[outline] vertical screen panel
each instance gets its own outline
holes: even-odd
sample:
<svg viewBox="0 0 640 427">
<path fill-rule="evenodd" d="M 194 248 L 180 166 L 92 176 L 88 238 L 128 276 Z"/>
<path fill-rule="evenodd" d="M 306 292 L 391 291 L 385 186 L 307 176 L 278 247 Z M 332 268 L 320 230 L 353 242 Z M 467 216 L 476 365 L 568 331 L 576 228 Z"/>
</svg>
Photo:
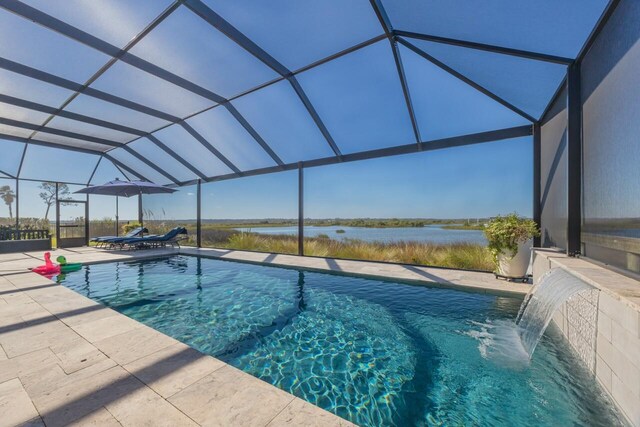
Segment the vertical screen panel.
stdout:
<svg viewBox="0 0 640 427">
<path fill-rule="evenodd" d="M 202 245 L 209 247 L 281 253 L 297 253 L 297 218 L 298 188 L 297 170 L 277 173 L 202 184 Z"/>
<path fill-rule="evenodd" d="M 488 270 L 492 268 L 491 257 L 485 249 L 486 242 L 481 227 L 489 217 L 514 212 L 527 217 L 531 217 L 532 199 L 532 142 L 530 136 L 517 139 L 397 156 L 305 169 L 305 254 L 311 255 L 464 268 Z"/>
<path fill-rule="evenodd" d="M 10 179 L 0 175 L 0 227 L 15 227 L 16 222 L 17 181 L 14 179 Z"/>
<path fill-rule="evenodd" d="M 111 236 L 121 236 L 126 234 L 125 226 L 138 223 L 138 199 L 136 196 L 127 198 L 122 197 L 118 197 L 117 206 L 116 210 L 116 197 L 112 196 L 94 195 L 89 195 L 89 203 L 90 237 Z M 116 224 L 116 215 L 118 220 Z"/>
<path fill-rule="evenodd" d="M 164 234 L 176 227 L 183 227 L 187 229 L 188 233 L 185 240 L 180 244 L 195 246 L 196 242 L 197 193 L 196 186 L 187 186 L 179 188 L 177 192 L 170 194 L 143 195 L 143 206 L 144 224 L 151 234 Z"/>
<path fill-rule="evenodd" d="M 583 139 L 583 240 L 586 255 L 635 272 L 640 272 L 640 176 L 638 172 L 640 161 L 640 146 L 638 138 L 640 134 L 640 73 L 640 2 L 622 1 L 582 63 Z"/>
<path fill-rule="evenodd" d="M 382 41 L 302 73 L 298 77 L 299 81 L 325 124 L 343 153 L 349 153 L 412 143 L 415 139 L 391 49 L 387 41 Z"/>
<path fill-rule="evenodd" d="M 13 176 L 17 175 L 24 150 L 25 145 L 24 143 L 0 139 L 0 156 L 0 171 Z"/>
<path fill-rule="evenodd" d="M 28 228 L 49 230 L 52 234 L 55 232 L 54 228 L 56 212 L 55 182 L 49 181 L 40 182 L 20 180 L 19 187 L 19 228 Z M 60 185 L 59 192 L 62 198 L 66 198 L 70 197 L 70 191 L 68 186 Z"/>
<path fill-rule="evenodd" d="M 563 90 L 548 113 L 541 126 L 541 242 L 544 247 L 553 247 L 565 249 L 567 245 L 567 181 L 568 177 L 567 150 L 567 91 Z"/>
</svg>

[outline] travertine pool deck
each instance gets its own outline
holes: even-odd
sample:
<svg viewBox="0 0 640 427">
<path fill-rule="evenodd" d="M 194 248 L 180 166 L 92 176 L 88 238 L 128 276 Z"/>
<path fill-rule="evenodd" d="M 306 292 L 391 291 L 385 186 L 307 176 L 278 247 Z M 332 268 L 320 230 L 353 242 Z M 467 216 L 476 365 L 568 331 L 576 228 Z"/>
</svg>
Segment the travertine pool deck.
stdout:
<svg viewBox="0 0 640 427">
<path fill-rule="evenodd" d="M 42 264 L 41 253 L 0 254 L 0 425 L 61 425 L 186 426 L 196 425 L 247 426 L 313 425 L 322 426 L 352 425 L 346 421 L 214 358 L 203 354 L 165 335 L 34 273 L 27 269 Z M 435 282 L 445 286 L 499 294 L 522 295 L 528 291 L 530 285 L 498 281 L 491 274 L 431 268 L 223 250 L 186 248 L 140 251 L 108 251 L 91 248 L 54 250 L 53 257 L 64 254 L 70 262 L 96 263 L 121 261 L 182 253 L 250 262 L 257 262 L 419 282 Z"/>
</svg>

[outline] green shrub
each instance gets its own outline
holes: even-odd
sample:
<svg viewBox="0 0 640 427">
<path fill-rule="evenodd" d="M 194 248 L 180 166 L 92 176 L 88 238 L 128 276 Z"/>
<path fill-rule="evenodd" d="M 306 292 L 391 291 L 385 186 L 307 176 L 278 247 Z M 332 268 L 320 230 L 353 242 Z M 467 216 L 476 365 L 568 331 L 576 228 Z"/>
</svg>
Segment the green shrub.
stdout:
<svg viewBox="0 0 640 427">
<path fill-rule="evenodd" d="M 504 216 L 498 216 L 491 220 L 485 228 L 484 232 L 488 242 L 488 249 L 491 254 L 496 265 L 498 257 L 502 254 L 510 253 L 514 257 L 517 253 L 519 244 L 540 235 L 540 233 L 537 225 L 533 220 L 521 217 L 514 213 Z"/>
<path fill-rule="evenodd" d="M 134 229 L 142 226 L 143 225 L 138 222 L 132 222 L 124 224 L 123 224 L 121 228 L 124 235 L 128 233 Z"/>
</svg>

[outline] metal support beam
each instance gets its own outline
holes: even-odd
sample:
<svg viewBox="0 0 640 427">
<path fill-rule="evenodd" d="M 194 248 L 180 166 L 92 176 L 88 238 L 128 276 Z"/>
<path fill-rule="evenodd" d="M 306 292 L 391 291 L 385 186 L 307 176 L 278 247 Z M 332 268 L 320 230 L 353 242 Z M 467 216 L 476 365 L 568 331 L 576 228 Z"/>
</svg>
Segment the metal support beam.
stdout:
<svg viewBox="0 0 640 427">
<path fill-rule="evenodd" d="M 19 98 L 14 97 L 0 93 L 0 102 L 32 110 L 50 114 L 55 114 L 58 116 L 77 121 L 114 130 L 139 136 L 145 136 L 148 132 L 137 129 L 115 123 L 99 119 L 81 114 L 65 110 L 57 111 L 57 108 Z"/>
<path fill-rule="evenodd" d="M 97 170 L 103 158 L 103 156 L 100 156 L 87 182 L 87 186 L 89 186 L 94 177 Z"/>
<path fill-rule="evenodd" d="M 199 178 L 197 184 L 197 201 L 196 224 L 196 245 L 198 248 L 202 247 L 202 216 L 201 212 L 202 192 L 201 188 L 202 182 Z"/>
<path fill-rule="evenodd" d="M 180 118 L 169 114 L 90 87 L 84 89 L 83 94 L 113 104 L 165 120 L 170 123 L 161 126 L 154 130 L 129 141 L 126 144 L 136 141 L 140 137 L 145 136 L 151 139 L 153 133 L 214 108 L 220 108 L 220 104 L 204 108 L 184 118 Z M 82 89 L 83 85 L 55 75 L 0 57 L 0 68 L 73 91 L 78 91 Z M 387 36 L 383 34 L 367 40 L 293 71 L 290 77 L 312 69 L 383 40 Z M 228 99 L 229 102 L 286 79 L 281 76 L 272 80 L 245 91 Z M 66 110 L 61 110 L 65 113 L 58 114 L 78 121 L 77 117 L 67 116 Z M 288 79 L 295 86 L 295 79 Z M 64 148 L 67 146 L 61 145 L 55 148 Z M 175 160 L 181 161 L 174 155 Z M 103 124 L 93 123 L 99 126 Z M 198 175 L 203 179 L 205 177 Z"/>
<path fill-rule="evenodd" d="M 15 195 L 15 222 L 16 230 L 20 229 L 19 228 L 19 224 L 20 212 L 19 214 L 20 198 L 19 179 L 15 179 L 15 184 L 16 188 Z M 18 239 L 20 235 L 20 233 L 19 232 L 18 235 Z"/>
<path fill-rule="evenodd" d="M 370 3 L 389 41 L 396 67 L 397 72 L 401 85 L 405 102 L 412 125 L 416 144 L 418 144 L 422 141 L 409 90 L 403 65 L 400 53 L 397 44 L 397 37 L 395 36 L 391 22 L 380 0 L 370 0 Z"/>
<path fill-rule="evenodd" d="M 135 171 L 120 161 L 115 158 L 111 155 L 105 152 L 104 157 L 108 159 L 120 168 L 127 171 L 128 172 L 134 176 L 136 176 L 143 180 L 150 182 L 152 181 L 150 180 L 141 174 L 139 172 Z"/>
<path fill-rule="evenodd" d="M 238 168 L 225 156 L 211 144 L 198 132 L 191 126 L 186 122 L 182 121 L 180 124 L 184 129 L 202 145 L 213 154 L 227 166 L 236 173 L 241 173 L 240 169 Z"/>
<path fill-rule="evenodd" d="M 171 122 L 176 122 L 182 120 L 178 117 L 129 100 L 89 87 L 84 88 L 82 84 L 66 79 L 5 58 L 0 57 L 0 68 L 50 84 L 76 92 L 81 92 L 85 95 L 120 106 Z"/>
<path fill-rule="evenodd" d="M 395 38 L 389 40 L 392 50 L 396 67 L 402 88 L 405 101 L 409 116 L 411 121 L 416 143 L 420 143 L 422 139 L 420 133 L 412 102 L 403 64 L 397 44 L 397 40 Z"/>
<path fill-rule="evenodd" d="M 163 168 L 160 167 L 152 162 L 144 156 L 140 154 L 136 151 L 131 148 L 127 145 L 126 145 L 121 148 L 151 168 L 171 181 L 175 184 L 179 184 L 179 180 L 170 174 Z"/>
<path fill-rule="evenodd" d="M 124 144 L 118 142 L 88 135 L 78 133 L 55 128 L 43 127 L 39 125 L 31 123 L 0 117 L 0 124 L 3 124 L 24 129 L 33 130 L 34 134 L 39 132 L 81 140 L 112 147 L 119 147 Z"/>
<path fill-rule="evenodd" d="M 260 135 L 255 130 L 246 120 L 235 107 L 230 103 L 228 102 L 223 105 L 235 118 L 254 139 L 267 153 L 274 161 L 277 164 L 282 166 L 283 162 Z"/>
<path fill-rule="evenodd" d="M 533 124 L 532 133 L 533 131 L 533 218 L 539 228 L 541 225 L 541 126 L 539 122 Z M 534 238 L 534 247 L 541 247 L 541 238 L 539 236 Z"/>
<path fill-rule="evenodd" d="M 28 144 L 29 140 L 25 140 L 21 142 L 26 142 L 24 147 L 19 165 L 16 175 L 16 178 L 20 178 L 22 169 L 26 155 L 28 148 Z M 0 134 L 0 135 L 3 139 L 14 140 L 16 140 L 11 138 L 7 138 L 8 135 Z"/>
<path fill-rule="evenodd" d="M 432 42 L 457 46 L 473 49 L 514 56 L 530 59 L 560 64 L 567 65 L 573 63 L 573 58 L 569 58 L 541 53 L 486 44 L 437 36 L 405 31 L 395 30 L 394 33 L 398 36 L 428 41 Z"/>
<path fill-rule="evenodd" d="M 287 80 L 290 84 L 296 93 L 319 130 L 336 156 L 341 156 L 342 154 L 335 141 L 314 107 L 296 78 L 292 73 L 291 75 L 287 76 Z"/>
<path fill-rule="evenodd" d="M 399 37 L 398 41 L 406 47 L 435 65 L 487 96 L 524 118 L 533 123 L 537 121 L 535 118 L 487 89 L 469 78 L 443 63 L 406 40 Z"/>
<path fill-rule="evenodd" d="M 15 179 L 16 177 L 13 175 L 3 170 L 0 170 L 0 173 L 6 175 L 7 177 Z"/>
<path fill-rule="evenodd" d="M 129 43 L 125 49 L 121 49 L 82 30 L 17 0 L 0 0 L 0 6 L 5 9 L 76 41 L 112 57 L 112 61 L 105 65 L 105 70 L 110 67 L 115 60 L 119 60 L 199 96 L 218 104 L 223 104 L 236 119 L 265 150 L 278 165 L 283 163 L 264 140 L 238 111 L 222 96 L 208 89 L 130 53 L 129 50 L 135 43 Z M 178 7 L 180 2 L 174 3 L 162 16 L 163 20 Z M 148 30 L 135 39 L 136 43 L 150 31 Z M 78 92 L 86 91 L 90 89 L 86 83 Z M 159 24 L 158 17 L 153 23 Z"/>
<path fill-rule="evenodd" d="M 60 233 L 60 214 L 59 191 L 59 184 L 57 181 L 55 184 L 55 189 L 56 207 L 55 211 L 56 219 L 55 233 L 56 237 L 56 247 L 60 247 L 60 242 L 61 238 Z"/>
<path fill-rule="evenodd" d="M 196 168 L 189 162 L 179 155 L 173 150 L 166 145 L 156 137 L 150 134 L 146 137 L 153 143 L 175 159 L 201 179 L 206 179 L 206 176 L 200 170 Z"/>
<path fill-rule="evenodd" d="M 578 54 L 576 58 L 576 62 L 581 63 L 582 60 L 588 52 L 600 33 L 603 29 L 608 21 L 615 11 L 621 0 L 609 0 L 609 1 L 598 21 L 589 35 L 585 43 Z"/>
<path fill-rule="evenodd" d="M 503 129 L 423 142 L 419 145 L 414 143 L 405 145 L 353 153 L 344 155 L 340 158 L 334 156 L 302 162 L 304 168 L 314 167 L 346 162 L 363 160 L 415 153 L 421 151 L 429 151 L 497 141 L 533 135 L 531 125 Z M 254 176 L 298 169 L 298 162 L 286 164 L 282 166 L 262 168 L 248 171 L 243 171 L 242 175 L 232 174 L 210 177 L 205 181 L 210 182 L 226 180 L 249 176 Z M 196 183 L 196 179 L 191 181 L 181 182 L 180 186 L 192 185 Z"/>
<path fill-rule="evenodd" d="M 544 110 L 540 116 L 539 121 L 541 122 L 545 122 L 549 113 L 554 105 L 556 101 L 564 89 L 566 85 L 566 75 L 560 83 Z"/>
<path fill-rule="evenodd" d="M 337 156 L 342 155 L 335 142 L 302 88 L 299 84 L 290 70 L 261 48 L 244 34 L 199 0 L 184 0 L 185 6 L 209 24 L 225 35 L 282 77 L 289 81 L 294 90 L 305 107 L 316 125 L 323 135 L 334 152 Z"/>
<path fill-rule="evenodd" d="M 87 193 L 86 197 L 85 210 L 85 221 L 84 225 L 85 231 L 85 246 L 89 246 L 90 234 L 90 223 L 89 219 L 90 211 L 89 200 L 89 196 Z"/>
<path fill-rule="evenodd" d="M 101 155 L 105 152 L 93 149 L 88 149 L 66 145 L 58 143 L 34 139 L 12 135 L 8 134 L 0 133 L 0 138 L 2 139 L 19 142 L 26 143 L 25 149 L 23 152 L 23 156 L 20 163 L 19 172 L 22 168 L 22 164 L 24 163 L 24 158 L 26 154 L 26 150 L 29 144 L 34 145 L 42 146 L 52 148 L 57 148 L 70 151 L 85 153 L 86 154 Z M 18 177 L 20 176 L 18 172 Z"/>
<path fill-rule="evenodd" d="M 567 226 L 567 254 L 572 257 L 581 254 L 581 226 L 582 220 L 581 216 L 582 188 L 582 118 L 580 65 L 576 63 L 569 67 L 567 80 L 568 86 L 568 97 L 567 101 L 568 113 L 568 132 L 567 141 L 568 163 Z"/>
<path fill-rule="evenodd" d="M 304 256 L 304 168 L 302 162 L 298 162 L 298 256 Z"/>
</svg>

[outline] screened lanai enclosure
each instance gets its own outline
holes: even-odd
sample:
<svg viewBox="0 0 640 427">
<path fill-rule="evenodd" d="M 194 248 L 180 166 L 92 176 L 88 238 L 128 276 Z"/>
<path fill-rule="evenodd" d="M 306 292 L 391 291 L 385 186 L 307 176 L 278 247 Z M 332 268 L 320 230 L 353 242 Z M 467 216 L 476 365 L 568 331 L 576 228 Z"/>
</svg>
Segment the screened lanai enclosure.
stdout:
<svg viewBox="0 0 640 427">
<path fill-rule="evenodd" d="M 476 205 L 473 195 L 458 188 L 473 187 L 477 171 L 503 169 L 506 175 L 491 188 L 496 201 L 516 192 L 522 215 L 534 218 L 543 228 L 537 244 L 587 256 L 636 272 L 640 271 L 640 198 L 637 166 L 640 155 L 638 114 L 640 6 L 635 0 L 553 0 L 535 1 L 494 0 L 478 5 L 463 1 L 409 0 L 292 1 L 154 0 L 0 0 L 0 186 L 2 194 L 0 221 L 15 239 L 26 238 L 25 230 L 50 229 L 59 243 L 86 243 L 89 236 L 119 232 L 113 198 L 72 194 L 78 189 L 112 180 L 144 180 L 180 189 L 173 195 L 118 200 L 120 220 L 187 225 L 192 244 L 216 246 L 227 241 L 229 229 L 208 229 L 208 223 L 229 218 L 280 218 L 295 242 L 278 250 L 306 255 L 305 244 L 314 245 L 306 218 L 338 218 L 350 198 L 381 181 L 415 189 L 411 196 L 400 201 L 384 191 L 374 196 L 393 205 L 409 205 L 422 193 L 441 185 L 448 192 L 430 200 L 430 204 Z M 436 164 L 449 166 L 451 177 L 428 175 Z M 398 214 L 364 210 L 357 216 L 375 218 Z M 405 172 L 400 176 L 389 174 L 389 161 Z M 524 192 L 511 185 L 520 179 L 528 182 Z M 446 186 L 455 176 L 459 185 Z"/>
</svg>

